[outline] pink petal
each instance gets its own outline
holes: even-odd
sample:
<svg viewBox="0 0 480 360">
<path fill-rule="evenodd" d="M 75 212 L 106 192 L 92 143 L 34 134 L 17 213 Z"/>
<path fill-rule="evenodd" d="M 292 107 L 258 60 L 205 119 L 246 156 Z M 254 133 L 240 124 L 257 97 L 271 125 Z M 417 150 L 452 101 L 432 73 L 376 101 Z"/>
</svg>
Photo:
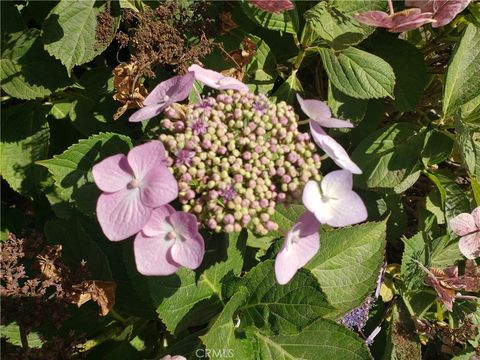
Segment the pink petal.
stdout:
<svg viewBox="0 0 480 360">
<path fill-rule="evenodd" d="M 94 165 L 92 169 L 92 174 L 97 187 L 101 190 L 107 192 L 115 192 L 125 188 L 129 182 L 133 179 L 133 172 L 128 164 L 127 157 L 123 154 L 118 154 L 109 157 Z"/>
<path fill-rule="evenodd" d="M 167 106 L 175 102 L 179 102 L 187 98 L 193 86 L 194 81 L 195 77 L 193 72 L 189 72 L 184 75 L 175 76 L 167 80 L 162 82 L 154 88 L 144 101 L 144 105 L 168 104 Z"/>
<path fill-rule="evenodd" d="M 328 197 L 340 198 L 346 193 L 352 190 L 353 184 L 353 177 L 351 172 L 344 170 L 337 170 L 331 172 L 324 176 L 322 180 L 321 185 L 322 193 Z"/>
<path fill-rule="evenodd" d="M 434 18 L 437 21 L 431 26 L 435 28 L 443 26 L 449 23 L 460 13 L 467 7 L 471 0 L 450 0 L 448 1 L 444 0 L 442 1 L 437 1 L 434 6 L 435 13 Z"/>
<path fill-rule="evenodd" d="M 176 212 L 169 216 L 168 220 L 174 229 L 174 230 L 181 238 L 181 240 L 176 240 L 171 250 L 171 254 L 174 261 L 190 269 L 196 269 L 202 262 L 205 252 L 204 241 L 198 230 L 197 219 L 193 214 L 182 212 Z"/>
<path fill-rule="evenodd" d="M 393 22 L 393 26 L 388 30 L 391 32 L 401 32 L 413 30 L 418 28 L 427 23 L 435 22 L 432 17 L 434 13 L 428 12 L 422 13 L 420 9 L 416 8 L 412 8 L 410 9 L 406 9 L 400 12 L 395 13 L 392 17 Z"/>
<path fill-rule="evenodd" d="M 480 207 L 478 207 L 474 209 L 471 214 L 475 222 L 477 229 L 479 229 L 480 231 Z"/>
<path fill-rule="evenodd" d="M 147 105 L 140 109 L 134 113 L 129 117 L 129 122 L 139 122 L 150 119 L 160 114 L 168 105 L 167 103 L 162 103 L 158 104 L 152 105 Z"/>
<path fill-rule="evenodd" d="M 114 193 L 102 193 L 98 199 L 96 210 L 97 217 L 101 227 L 105 235 L 109 240 L 116 241 L 125 239 L 140 231 L 147 222 L 153 209 L 144 206 L 140 200 L 140 192 L 138 188 L 133 189 L 124 189 Z"/>
<path fill-rule="evenodd" d="M 128 162 L 134 173 L 135 178 L 140 182 L 143 178 L 151 169 L 164 165 L 165 157 L 165 150 L 163 144 L 159 141 L 151 141 L 147 143 L 137 146 L 130 150 L 128 154 Z"/>
<path fill-rule="evenodd" d="M 291 229 L 286 239 L 275 260 L 275 273 L 278 284 L 284 285 L 289 282 L 298 270 L 304 266 L 313 258 L 320 248 L 320 236 L 318 232 L 320 224 L 316 220 L 312 213 L 307 212 L 302 215 L 297 223 Z M 294 232 L 299 232 L 300 236 L 296 241 L 289 243 L 289 238 Z"/>
<path fill-rule="evenodd" d="M 302 201 L 307 210 L 315 214 L 318 205 L 321 201 L 322 197 L 319 185 L 316 181 L 310 180 L 305 185 L 303 191 L 302 197 Z"/>
<path fill-rule="evenodd" d="M 368 215 L 366 208 L 362 200 L 356 193 L 351 190 L 351 179 L 348 178 L 347 172 L 339 171 L 334 171 L 323 178 L 321 186 L 322 190 L 321 192 L 318 183 L 314 181 L 310 181 L 305 185 L 302 198 L 303 203 L 308 210 L 313 213 L 319 222 L 325 224 L 336 227 L 340 227 L 355 224 L 366 220 Z M 322 183 L 326 181 L 325 185 Z"/>
<path fill-rule="evenodd" d="M 142 231 L 136 237 L 134 243 L 134 252 L 137 269 L 142 275 L 170 275 L 174 273 L 179 269 L 180 265 L 175 263 L 169 254 L 169 250 L 173 244 L 172 241 L 167 241 L 162 237 L 157 236 L 151 237 L 146 236 Z"/>
<path fill-rule="evenodd" d="M 433 4 L 435 0 L 405 0 L 405 6 L 410 7 L 419 8 L 424 11 L 433 11 Z"/>
<path fill-rule="evenodd" d="M 340 144 L 337 143 L 332 137 L 328 136 L 322 128 L 314 121 L 310 121 L 310 128 L 312 136 L 314 141 L 335 163 L 342 168 L 350 171 L 355 174 L 361 174 L 362 172 L 360 168 L 351 160 L 347 153 Z"/>
<path fill-rule="evenodd" d="M 142 230 L 145 235 L 150 237 L 159 235 L 167 232 L 171 230 L 171 225 L 166 222 L 166 218 L 174 213 L 175 213 L 175 209 L 169 205 L 165 205 L 154 209 L 148 221 L 145 225 Z M 164 225 L 167 224 L 167 226 Z"/>
<path fill-rule="evenodd" d="M 473 216 L 467 213 L 462 213 L 450 220 L 450 227 L 454 233 L 460 236 L 463 236 L 478 230 Z"/>
<path fill-rule="evenodd" d="M 250 3 L 256 7 L 264 11 L 274 13 L 278 13 L 286 10 L 290 10 L 294 8 L 294 7 L 293 3 L 289 0 L 249 0 Z"/>
<path fill-rule="evenodd" d="M 331 117 L 331 112 L 329 108 L 325 103 L 318 100 L 308 99 L 306 100 L 302 99 L 297 93 L 297 99 L 301 107 L 303 112 L 312 120 L 316 122 L 320 125 L 326 127 L 343 128 L 345 127 L 350 128 L 354 126 L 348 121 L 337 119 Z"/>
<path fill-rule="evenodd" d="M 459 244 L 459 248 L 461 252 L 466 258 L 470 259 L 474 259 L 480 256 L 480 231 L 472 234 L 464 236 L 460 239 Z"/>
<path fill-rule="evenodd" d="M 302 110 L 310 119 L 317 120 L 326 119 L 331 117 L 331 112 L 329 107 L 323 102 L 318 100 L 310 99 L 303 99 L 298 93 L 296 96 Z"/>
<path fill-rule="evenodd" d="M 344 193 L 341 198 L 329 200 L 323 208 L 320 206 L 315 214 L 318 220 L 322 222 L 322 217 L 326 224 L 335 227 L 343 227 L 359 223 L 364 221 L 367 219 L 368 215 L 365 205 L 359 195 L 352 191 Z"/>
<path fill-rule="evenodd" d="M 140 184 L 142 202 L 147 206 L 152 207 L 156 207 L 167 204 L 178 197 L 178 183 L 167 167 L 163 164 L 150 170 L 143 178 Z"/>
<path fill-rule="evenodd" d="M 225 90 L 229 89 L 241 91 L 248 91 L 248 87 L 240 81 L 236 79 L 222 75 L 222 74 L 212 70 L 203 68 L 198 65 L 194 64 L 187 69 L 191 72 L 194 72 L 196 80 L 212 88 L 219 90 Z"/>
<path fill-rule="evenodd" d="M 356 14 L 355 13 L 354 17 L 357 21 L 363 24 L 371 26 L 388 28 L 393 26 L 393 22 L 391 18 L 387 13 L 379 11 L 369 11 Z"/>
</svg>

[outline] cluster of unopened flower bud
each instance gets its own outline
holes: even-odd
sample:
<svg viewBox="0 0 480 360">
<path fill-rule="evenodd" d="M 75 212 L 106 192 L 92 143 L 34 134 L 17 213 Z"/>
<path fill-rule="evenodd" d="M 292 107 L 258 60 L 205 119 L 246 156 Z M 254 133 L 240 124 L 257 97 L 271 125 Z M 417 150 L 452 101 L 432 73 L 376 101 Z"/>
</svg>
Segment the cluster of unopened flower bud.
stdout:
<svg viewBox="0 0 480 360">
<path fill-rule="evenodd" d="M 299 132 L 297 125 L 298 118 L 291 106 L 283 102 L 276 104 L 270 102 L 266 96 L 229 90 L 214 97 L 202 99 L 199 103 L 181 107 L 174 105 L 166 110 L 162 125 L 167 131 L 159 136 L 168 152 L 168 165 L 173 171 L 179 183 L 179 198 L 184 210 L 195 214 L 199 220 L 212 230 L 229 232 L 238 231 L 247 226 L 256 234 L 265 234 L 269 231 L 276 230 L 278 226 L 272 219 L 276 203 L 284 203 L 288 204 L 301 197 L 304 184 L 311 179 L 319 180 L 320 157 L 315 152 L 315 146 L 310 140 L 309 134 Z"/>
</svg>

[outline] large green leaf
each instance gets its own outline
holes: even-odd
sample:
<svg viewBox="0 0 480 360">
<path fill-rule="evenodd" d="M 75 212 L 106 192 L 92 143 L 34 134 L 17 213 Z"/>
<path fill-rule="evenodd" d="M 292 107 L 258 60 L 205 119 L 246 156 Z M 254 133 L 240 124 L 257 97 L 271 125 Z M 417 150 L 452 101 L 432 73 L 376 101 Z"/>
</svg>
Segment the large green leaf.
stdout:
<svg viewBox="0 0 480 360">
<path fill-rule="evenodd" d="M 50 136 L 49 126 L 46 117 L 48 112 L 48 108 L 43 106 L 39 106 L 33 102 L 27 102 L 22 104 L 11 106 L 4 110 L 2 108 L 1 135 L 1 147 L 0 151 L 1 157 L 0 171 L 2 176 L 14 190 L 28 197 L 34 197 L 39 195 L 39 185 L 46 175 L 45 171 L 34 163 L 35 161 L 45 159 L 48 155 L 49 140 Z"/>
<path fill-rule="evenodd" d="M 475 134 L 462 119 L 457 115 L 455 119 L 456 140 L 464 166 L 471 174 L 475 174 L 478 178 L 480 175 L 480 139 L 478 136 L 478 132 L 474 137 Z"/>
<path fill-rule="evenodd" d="M 328 320 L 319 319 L 298 333 L 290 335 L 283 335 L 273 336 L 264 334 L 258 330 L 252 331 L 252 335 L 257 339 L 257 343 L 259 355 L 257 358 L 264 360 L 317 360 L 321 359 L 338 360 L 363 360 L 372 359 L 364 340 L 360 339 L 357 335 L 343 326 Z"/>
<path fill-rule="evenodd" d="M 53 56 L 63 62 L 69 74 L 75 65 L 80 65 L 89 62 L 97 55 L 104 51 L 113 38 L 119 23 L 110 13 L 110 7 L 103 3 L 92 0 L 73 1 L 67 0 L 61 0 L 52 10 L 43 25 L 43 33 L 42 37 L 46 50 Z M 97 17 L 103 12 L 108 12 L 103 15 L 110 18 L 110 21 L 98 22 Z M 97 28 L 97 25 L 110 28 Z"/>
<path fill-rule="evenodd" d="M 112 274 L 110 268 L 108 259 L 101 249 L 91 237 L 87 233 L 81 224 L 79 218 L 75 218 L 68 220 L 53 220 L 46 223 L 45 228 L 45 234 L 50 244 L 62 244 L 62 258 L 74 268 L 79 268 L 81 260 L 85 260 L 88 270 L 96 280 L 112 280 Z"/>
<path fill-rule="evenodd" d="M 29 29 L 12 34 L 7 34 L 2 31 L 2 53 L 0 63 L 0 78 L 2 82 L 2 89 L 8 94 L 14 97 L 22 99 L 33 99 L 47 96 L 56 91 L 67 86 L 71 83 L 64 68 L 59 62 L 54 59 L 43 49 L 40 38 L 38 29 Z"/>
<path fill-rule="evenodd" d="M 331 49 L 321 48 L 319 50 L 323 63 L 325 69 L 331 82 L 337 89 L 350 96 L 355 98 L 364 99 L 387 97 L 394 98 L 395 75 L 391 66 L 385 61 L 379 57 L 359 49 L 352 47 L 337 52 Z"/>
<path fill-rule="evenodd" d="M 347 95 L 336 89 L 334 85 L 329 80 L 328 93 L 328 106 L 331 108 L 332 112 L 337 118 L 350 120 L 354 125 L 358 124 L 365 118 L 367 111 L 368 100 L 360 99 L 353 98 Z"/>
<path fill-rule="evenodd" d="M 340 313 L 345 313 L 360 305 L 375 288 L 379 272 L 383 262 L 385 247 L 386 226 L 384 222 L 373 222 L 351 227 L 333 230 L 322 234 L 320 251 L 305 267 L 310 270 L 317 279 L 330 304 L 337 308 Z"/>
<path fill-rule="evenodd" d="M 120 153 L 127 153 L 131 145 L 131 140 L 127 136 L 111 133 L 102 133 L 82 140 L 68 148 L 65 152 L 59 155 L 55 155 L 52 159 L 36 162 L 46 167 L 53 176 L 56 186 L 61 189 L 61 194 L 63 199 L 74 204 L 85 214 L 90 216 L 94 215 L 96 200 L 100 193 L 93 181 L 91 170 L 94 164 L 107 157 L 113 155 Z"/>
<path fill-rule="evenodd" d="M 353 13 L 361 10 L 353 7 L 348 3 L 354 3 L 357 1 L 336 1 L 333 5 L 332 2 L 320 2 L 304 14 L 305 18 L 307 22 L 321 38 L 328 41 L 333 48 L 340 49 L 346 46 L 357 44 L 374 32 L 375 28 L 362 25 L 352 17 Z M 380 2 L 378 1 L 371 1 L 370 9 Z"/>
<path fill-rule="evenodd" d="M 427 175 L 437 187 L 441 196 L 441 203 L 447 222 L 457 215 L 464 212 L 469 213 L 470 209 L 469 200 L 463 189 L 455 183 L 454 179 L 449 175 L 441 173 L 427 173 Z"/>
<path fill-rule="evenodd" d="M 395 76 L 396 81 L 394 91 L 394 106 L 400 111 L 409 111 L 415 109 L 423 94 L 423 91 L 427 81 L 427 76 L 426 67 L 423 55 L 415 46 L 406 41 L 393 36 L 384 32 L 380 32 L 375 36 L 370 38 L 363 44 L 368 51 L 384 60 L 392 66 Z"/>
<path fill-rule="evenodd" d="M 242 1 L 241 4 L 242 9 L 247 16 L 251 20 L 255 23 L 261 26 L 270 30 L 285 32 L 293 34 L 297 33 L 299 24 L 298 19 L 298 15 L 296 9 L 288 11 L 284 11 L 279 13 L 271 13 L 263 11 L 246 1 Z"/>
<path fill-rule="evenodd" d="M 19 347 L 22 346 L 22 342 L 21 338 L 20 329 L 17 323 L 13 322 L 7 325 L 4 324 L 0 325 L 0 330 L 2 337 L 9 343 Z M 29 348 L 38 349 L 42 347 L 43 343 L 38 333 L 34 332 L 29 332 L 26 337 Z"/>
<path fill-rule="evenodd" d="M 246 232 L 230 234 L 224 238 L 213 238 L 208 242 L 207 255 L 198 272 L 204 270 L 198 278 L 194 270 L 182 269 L 173 275 L 164 277 L 148 277 L 149 292 L 153 302 L 157 307 L 157 313 L 166 325 L 169 332 L 176 332 L 184 327 L 181 321 L 193 312 L 200 312 L 210 311 L 215 312 L 222 301 L 222 282 L 226 276 L 232 275 L 239 276 L 242 269 L 243 263 L 243 253 L 246 241 Z M 197 313 L 196 317 L 203 315 Z"/>
<path fill-rule="evenodd" d="M 407 123 L 397 123 L 392 125 L 378 130 L 363 140 L 354 151 L 351 157 L 362 170 L 363 174 L 355 178 L 355 185 L 365 188 L 393 188 L 399 185 L 411 175 L 417 172 L 420 168 L 420 152 L 422 148 L 424 140 L 423 134 L 418 132 L 414 125 Z"/>
<path fill-rule="evenodd" d="M 251 89 L 252 89 L 259 93 L 266 93 L 272 89 L 278 75 L 276 69 L 277 63 L 274 55 L 267 43 L 260 38 L 255 36 L 249 35 L 255 43 L 257 47 L 255 54 L 251 62 L 246 66 L 245 75 L 246 75 L 245 79 Z"/>
<path fill-rule="evenodd" d="M 110 68 L 99 66 L 85 72 L 78 81 L 82 89 L 72 89 L 70 94 L 73 100 L 72 104 L 69 109 L 69 116 L 76 129 L 86 136 L 103 132 L 110 132 L 123 133 L 127 134 L 132 132 L 132 124 L 122 120 L 117 121 L 113 121 L 113 116 L 116 110 L 121 104 L 113 99 L 114 89 L 112 72 Z"/>
<path fill-rule="evenodd" d="M 287 207 L 279 203 L 275 209 L 275 213 L 273 214 L 271 219 L 278 224 L 278 230 L 270 232 L 272 235 L 281 237 L 286 236 L 288 232 L 297 221 L 298 219 L 306 210 L 304 206 L 299 204 L 293 204 Z"/>
<path fill-rule="evenodd" d="M 433 165 L 440 163 L 446 160 L 450 155 L 452 151 L 454 142 L 452 138 L 445 134 L 435 129 L 433 129 L 426 133 L 425 142 L 421 154 L 423 164 L 427 167 Z"/>
<path fill-rule="evenodd" d="M 465 104 L 480 94 L 480 83 L 478 80 L 480 77 L 480 29 L 473 24 L 469 24 L 466 29 L 459 44 L 456 48 L 451 61 L 448 67 L 445 83 L 443 102 L 443 111 L 445 116 L 451 116 L 459 109 L 461 105 Z"/>
<path fill-rule="evenodd" d="M 271 99 L 277 102 L 282 101 L 289 103 L 287 104 L 292 104 L 297 93 L 302 94 L 303 92 L 303 88 L 301 83 L 297 77 L 297 70 L 293 70 L 291 74 L 285 81 L 274 93 Z"/>
<path fill-rule="evenodd" d="M 242 283 L 249 291 L 249 296 L 244 305 L 239 308 L 242 323 L 253 324 L 259 328 L 264 328 L 284 333 L 297 331 L 320 317 L 333 312 L 333 308 L 329 305 L 316 280 L 310 273 L 304 270 L 299 271 L 290 282 L 285 285 L 279 285 L 276 280 L 274 270 L 274 262 L 269 260 L 259 264 L 249 272 Z"/>
<path fill-rule="evenodd" d="M 242 286 L 231 298 L 223 310 L 210 327 L 209 330 L 201 339 L 205 346 L 210 352 L 210 359 L 220 359 L 226 357 L 234 357 L 240 359 L 246 359 L 251 358 L 253 351 L 253 342 L 249 339 L 242 338 L 235 330 L 235 326 L 233 317 L 238 308 L 245 303 L 248 296 L 248 291 Z"/>
</svg>

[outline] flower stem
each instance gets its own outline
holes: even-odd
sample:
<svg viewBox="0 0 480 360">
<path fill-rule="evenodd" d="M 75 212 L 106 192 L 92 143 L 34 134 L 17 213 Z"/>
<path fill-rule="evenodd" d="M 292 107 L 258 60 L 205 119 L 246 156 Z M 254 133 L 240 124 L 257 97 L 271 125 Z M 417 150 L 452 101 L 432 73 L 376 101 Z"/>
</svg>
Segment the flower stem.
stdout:
<svg viewBox="0 0 480 360">
<path fill-rule="evenodd" d="M 394 9 L 392 0 L 387 0 L 389 8 L 390 14 L 390 16 L 394 14 Z"/>
</svg>

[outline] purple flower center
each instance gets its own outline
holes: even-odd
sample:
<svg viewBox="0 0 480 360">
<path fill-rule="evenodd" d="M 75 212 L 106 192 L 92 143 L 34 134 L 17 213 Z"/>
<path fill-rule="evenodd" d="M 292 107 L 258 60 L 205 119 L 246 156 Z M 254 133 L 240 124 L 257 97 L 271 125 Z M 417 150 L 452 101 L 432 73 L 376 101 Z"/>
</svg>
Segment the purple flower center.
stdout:
<svg viewBox="0 0 480 360">
<path fill-rule="evenodd" d="M 181 149 L 176 155 L 176 164 L 179 165 L 183 164 L 187 166 L 189 166 L 191 165 L 191 161 L 194 157 L 195 156 L 195 152 L 191 150 Z"/>
<path fill-rule="evenodd" d="M 203 134 L 207 132 L 207 124 L 203 121 L 200 119 L 196 119 L 193 123 L 191 127 L 195 135 L 198 135 Z"/>
<path fill-rule="evenodd" d="M 136 179 L 132 179 L 127 185 L 127 189 L 133 189 L 138 187 L 139 185 L 139 181 Z"/>
<path fill-rule="evenodd" d="M 165 239 L 169 241 L 171 240 L 175 240 L 177 236 L 175 232 L 174 231 L 170 231 L 166 234 Z"/>
<path fill-rule="evenodd" d="M 252 106 L 252 108 L 254 111 L 258 111 L 262 113 L 266 110 L 267 110 L 268 106 L 264 103 L 259 102 L 255 101 Z"/>
<path fill-rule="evenodd" d="M 232 186 L 228 186 L 223 192 L 222 195 L 225 201 L 228 201 L 233 200 L 233 199 L 236 195 L 236 191 L 234 190 Z"/>
</svg>

